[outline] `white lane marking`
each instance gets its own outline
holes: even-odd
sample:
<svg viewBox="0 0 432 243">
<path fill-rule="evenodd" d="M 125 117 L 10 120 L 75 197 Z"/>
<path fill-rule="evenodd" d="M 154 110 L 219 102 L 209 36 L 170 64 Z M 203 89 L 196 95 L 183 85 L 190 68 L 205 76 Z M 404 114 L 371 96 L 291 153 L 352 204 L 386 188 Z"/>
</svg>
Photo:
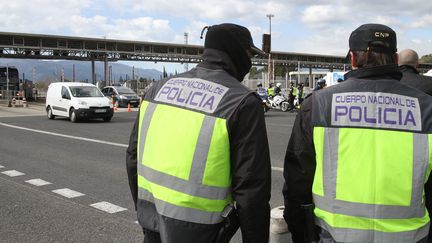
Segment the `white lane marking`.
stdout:
<svg viewBox="0 0 432 243">
<path fill-rule="evenodd" d="M 272 167 L 271 166 L 272 170 L 276 171 L 283 172 L 283 168 L 279 167 Z"/>
<path fill-rule="evenodd" d="M 4 166 L 0 165 L 0 168 L 4 168 Z"/>
<path fill-rule="evenodd" d="M 25 130 L 44 134 L 69 138 L 73 139 L 86 141 L 116 146 L 126 148 L 129 146 L 126 144 L 115 143 L 101 140 L 92 139 L 81 137 L 74 136 L 61 134 L 57 133 L 49 132 L 41 130 L 26 128 L 8 124 L 1 122 L 0 121 L 0 125 L 17 129 Z M 272 170 L 277 171 L 283 172 L 283 168 L 277 167 L 272 167 Z"/>
<path fill-rule="evenodd" d="M 51 184 L 53 184 L 49 182 L 41 179 L 30 179 L 32 180 L 28 180 L 24 182 L 31 184 L 35 186 L 42 186 Z"/>
<path fill-rule="evenodd" d="M 28 128 L 12 125 L 1 122 L 0 121 L 0 125 L 12 128 L 18 129 L 35 132 L 44 134 L 62 137 L 68 138 L 85 141 L 98 143 L 103 144 L 111 145 L 121 147 L 127 148 L 128 146 L 127 144 L 123 144 L 110 142 L 101 140 L 85 138 L 86 137 L 81 137 L 68 135 L 57 133 L 44 131 L 42 130 Z"/>
<path fill-rule="evenodd" d="M 266 125 L 275 126 L 289 127 L 293 127 L 294 126 L 290 124 L 286 124 L 274 123 L 267 123 L 266 121 Z"/>
<path fill-rule="evenodd" d="M 25 175 L 26 174 L 15 170 L 10 170 L 6 171 L 0 172 L 11 177 L 13 177 Z"/>
<path fill-rule="evenodd" d="M 101 202 L 95 203 L 90 205 L 90 206 L 103 211 L 111 214 L 127 210 L 126 208 L 123 208 L 116 205 L 112 204 L 108 202 L 103 201 Z"/>
<path fill-rule="evenodd" d="M 67 188 L 65 188 L 61 189 L 53 190 L 52 192 L 56 193 L 67 198 L 73 198 L 81 196 L 84 196 L 85 194 L 75 191 L 71 190 Z"/>
</svg>

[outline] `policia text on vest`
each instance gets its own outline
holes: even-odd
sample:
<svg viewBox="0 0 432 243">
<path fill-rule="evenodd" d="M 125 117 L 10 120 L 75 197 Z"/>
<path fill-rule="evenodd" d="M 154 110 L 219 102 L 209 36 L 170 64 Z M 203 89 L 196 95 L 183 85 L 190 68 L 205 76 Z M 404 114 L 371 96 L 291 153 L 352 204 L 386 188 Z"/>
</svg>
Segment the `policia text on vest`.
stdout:
<svg viewBox="0 0 432 243">
<path fill-rule="evenodd" d="M 332 100 L 332 125 L 343 126 L 355 126 L 368 127 L 372 126 L 385 128 L 402 129 L 417 131 L 421 131 L 420 109 L 418 99 L 406 96 L 386 93 L 358 92 L 352 93 L 342 93 L 334 94 Z"/>
</svg>

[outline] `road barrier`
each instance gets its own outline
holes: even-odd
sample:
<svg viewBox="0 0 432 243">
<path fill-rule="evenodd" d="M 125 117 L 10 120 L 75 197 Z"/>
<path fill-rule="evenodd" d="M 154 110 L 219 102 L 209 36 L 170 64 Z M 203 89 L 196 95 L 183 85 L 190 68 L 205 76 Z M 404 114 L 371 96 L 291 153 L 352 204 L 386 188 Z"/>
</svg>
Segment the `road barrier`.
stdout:
<svg viewBox="0 0 432 243">
<path fill-rule="evenodd" d="M 13 98 L 9 100 L 8 105 L 8 107 L 28 107 L 26 99 L 23 96 L 22 98 L 18 96 L 19 97 L 13 97 Z"/>
</svg>

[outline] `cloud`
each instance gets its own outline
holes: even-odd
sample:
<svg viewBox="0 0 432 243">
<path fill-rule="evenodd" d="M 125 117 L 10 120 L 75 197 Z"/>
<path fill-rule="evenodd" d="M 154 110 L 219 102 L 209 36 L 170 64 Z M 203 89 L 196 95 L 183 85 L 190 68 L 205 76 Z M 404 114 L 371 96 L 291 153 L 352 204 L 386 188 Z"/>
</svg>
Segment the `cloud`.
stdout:
<svg viewBox="0 0 432 243">
<path fill-rule="evenodd" d="M 428 14 L 423 16 L 419 18 L 418 18 L 413 22 L 410 25 L 411 28 L 418 28 L 429 27 L 429 29 L 432 25 L 432 14 Z"/>
<path fill-rule="evenodd" d="M 305 23 L 311 26 L 315 26 L 317 28 L 324 25 L 333 24 L 338 22 L 342 22 L 342 20 L 346 18 L 343 16 L 348 16 L 349 12 L 349 8 L 344 6 L 322 5 L 313 5 L 306 8 L 302 13 L 301 20 Z"/>
<path fill-rule="evenodd" d="M 193 2 L 186 0 L 161 0 L 157 1 L 147 0 L 139 0 L 133 2 L 131 9 L 137 12 L 144 12 L 148 14 L 161 14 L 173 16 L 180 18 L 207 19 L 220 22 L 221 21 L 231 20 L 244 21 L 264 21 L 266 13 L 272 13 L 282 18 L 286 18 L 291 12 L 287 4 L 283 1 L 248 1 L 228 0 L 224 1 L 214 0 L 204 0 Z"/>
<path fill-rule="evenodd" d="M 109 39 L 138 40 L 136 41 L 151 41 L 170 42 L 174 41 L 174 32 L 171 28 L 168 20 L 159 19 L 155 19 L 148 17 L 143 17 L 131 19 L 115 19 L 111 20 L 103 16 L 95 16 L 90 18 L 86 18 L 81 16 L 73 16 L 73 31 L 75 35 L 95 37 L 105 37 Z"/>
<path fill-rule="evenodd" d="M 321 32 L 317 32 L 314 34 L 305 38 L 293 40 L 292 46 L 295 46 L 295 52 L 315 54 L 345 56 L 349 48 L 348 43 L 348 38 L 351 31 L 343 28 L 334 28 L 332 29 L 328 29 Z"/>
<path fill-rule="evenodd" d="M 30 1 L 24 0 L 15 0 L 13 1 L 3 1 L 0 10 L 0 17 L 2 20 L 0 23 L 0 28 L 4 31 L 21 32 L 44 33 L 52 31 L 63 31 L 63 28 L 69 24 L 72 16 L 81 14 L 83 9 L 87 8 L 91 5 L 89 0 L 60 1 L 40 0 L 34 0 Z"/>
</svg>

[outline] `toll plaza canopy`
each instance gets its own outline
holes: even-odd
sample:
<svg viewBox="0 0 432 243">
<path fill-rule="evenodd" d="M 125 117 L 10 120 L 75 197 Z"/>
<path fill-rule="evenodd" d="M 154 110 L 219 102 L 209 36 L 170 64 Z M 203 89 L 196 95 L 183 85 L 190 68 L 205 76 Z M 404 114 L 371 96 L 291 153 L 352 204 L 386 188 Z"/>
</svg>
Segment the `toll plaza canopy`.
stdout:
<svg viewBox="0 0 432 243">
<path fill-rule="evenodd" d="M 66 36 L 20 33 L 4 32 L 0 32 L 0 57 L 9 58 L 40 59 L 56 59 L 73 60 L 96 61 L 116 61 L 120 60 L 139 61 L 165 62 L 188 63 L 198 63 L 201 61 L 200 57 L 203 52 L 203 46 L 196 45 L 150 42 L 120 40 L 101 38 L 93 38 Z M 313 68 L 348 69 L 349 63 L 345 56 L 339 56 L 311 54 L 271 51 L 271 59 L 274 65 L 297 66 Z M 262 66 L 268 65 L 268 57 L 262 56 L 253 59 L 253 65 Z M 420 69 L 427 70 L 432 69 L 432 64 L 421 64 Z"/>
</svg>

